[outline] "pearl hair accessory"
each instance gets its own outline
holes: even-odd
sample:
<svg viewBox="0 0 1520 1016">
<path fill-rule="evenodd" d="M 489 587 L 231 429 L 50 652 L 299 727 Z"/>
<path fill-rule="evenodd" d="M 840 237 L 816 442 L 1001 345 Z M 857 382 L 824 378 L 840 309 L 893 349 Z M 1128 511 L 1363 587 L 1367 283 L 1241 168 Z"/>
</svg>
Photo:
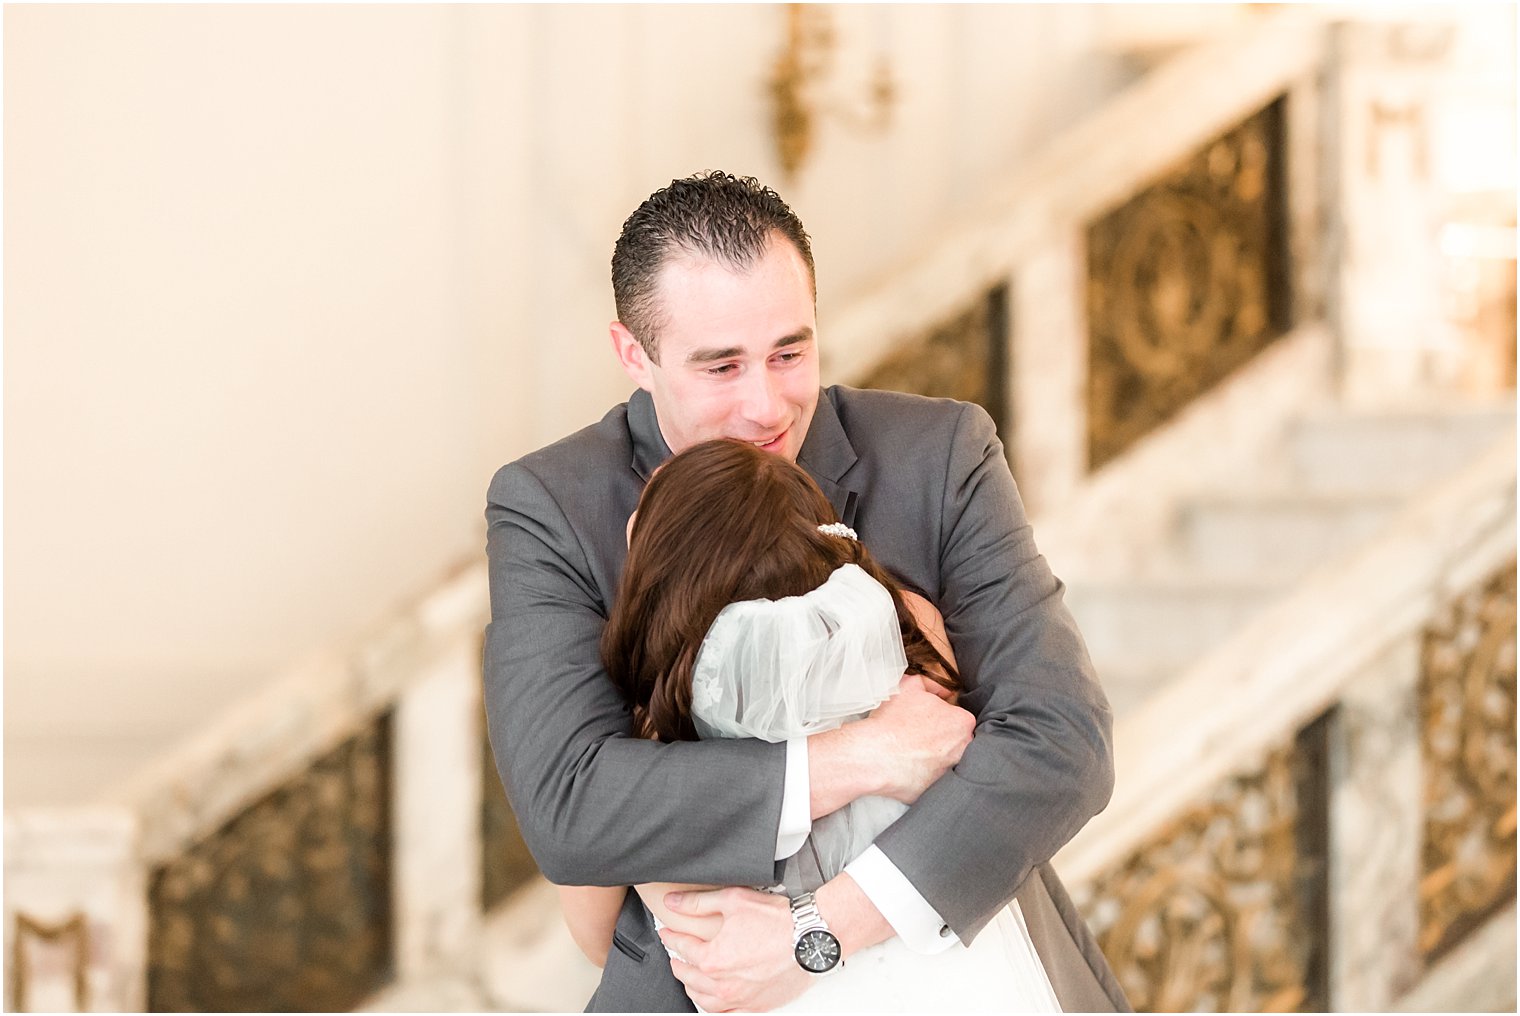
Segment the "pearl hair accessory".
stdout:
<svg viewBox="0 0 1520 1016">
<path fill-rule="evenodd" d="M 818 531 L 826 534 L 849 539 L 858 542 L 858 535 L 855 530 L 841 523 L 836 522 L 834 523 L 822 524 L 817 527 Z"/>
</svg>

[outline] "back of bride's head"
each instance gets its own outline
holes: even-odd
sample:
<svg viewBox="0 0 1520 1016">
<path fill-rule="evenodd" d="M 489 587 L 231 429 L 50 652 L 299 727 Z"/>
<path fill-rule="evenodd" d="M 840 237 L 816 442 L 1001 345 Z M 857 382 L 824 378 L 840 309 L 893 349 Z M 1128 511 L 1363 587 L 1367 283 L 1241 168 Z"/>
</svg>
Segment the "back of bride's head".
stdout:
<svg viewBox="0 0 1520 1016">
<path fill-rule="evenodd" d="M 633 705 L 643 733 L 674 740 L 696 737 L 690 718 L 690 671 L 707 630 L 723 607 L 737 601 L 802 595 L 820 586 L 841 564 L 860 563 L 880 579 L 885 577 L 856 541 L 818 531 L 818 525 L 838 520 L 832 507 L 812 479 L 794 463 L 739 441 L 715 440 L 698 444 L 667 461 L 648 482 L 630 532 L 629 553 L 615 605 L 602 639 L 602 657 L 611 677 Z"/>
</svg>

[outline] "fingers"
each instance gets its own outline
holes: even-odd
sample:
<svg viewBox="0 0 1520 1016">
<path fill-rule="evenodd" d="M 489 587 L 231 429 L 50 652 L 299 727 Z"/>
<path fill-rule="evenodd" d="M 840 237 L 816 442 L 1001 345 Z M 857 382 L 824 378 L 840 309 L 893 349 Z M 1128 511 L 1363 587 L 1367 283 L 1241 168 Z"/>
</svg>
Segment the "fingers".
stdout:
<svg viewBox="0 0 1520 1016">
<path fill-rule="evenodd" d="M 723 923 L 723 915 L 710 916 L 692 915 L 668 908 L 662 918 L 665 924 L 676 931 L 706 941 L 711 941 L 719 932 Z"/>
<path fill-rule="evenodd" d="M 696 992 L 713 997 L 718 993 L 718 986 L 716 980 L 703 972 L 697 967 L 672 955 L 670 961 L 672 972 L 686 987 L 689 993 Z"/>
<path fill-rule="evenodd" d="M 699 938 L 674 931 L 668 927 L 659 931 L 659 937 L 673 960 L 678 959 L 684 964 L 696 969 L 696 964 L 704 963 L 709 943 Z"/>
<path fill-rule="evenodd" d="M 672 956 L 670 961 L 672 972 L 683 985 L 687 995 L 697 1007 L 707 1012 L 718 1012 L 727 1011 L 726 1003 L 718 993 L 718 985 L 714 979 L 704 974 L 699 969 Z"/>
<path fill-rule="evenodd" d="M 756 891 L 737 887 L 729 887 L 721 889 L 688 891 L 667 894 L 664 899 L 665 905 L 674 912 L 691 916 L 724 915 L 743 900 L 743 895 Z"/>
<path fill-rule="evenodd" d="M 944 701 L 955 706 L 958 697 L 955 691 L 934 681 L 928 679 L 924 679 L 924 688 Z"/>
<path fill-rule="evenodd" d="M 723 994 L 721 987 L 716 979 L 705 974 L 695 966 L 672 957 L 671 968 L 673 973 L 682 983 L 689 999 L 703 1011 L 712 1013 L 736 1011 L 729 997 Z"/>
<path fill-rule="evenodd" d="M 688 990 L 687 995 L 691 1000 L 701 1011 L 711 1013 L 731 1012 L 736 1010 L 722 1008 L 722 1001 L 714 996 L 710 996 Z"/>
</svg>

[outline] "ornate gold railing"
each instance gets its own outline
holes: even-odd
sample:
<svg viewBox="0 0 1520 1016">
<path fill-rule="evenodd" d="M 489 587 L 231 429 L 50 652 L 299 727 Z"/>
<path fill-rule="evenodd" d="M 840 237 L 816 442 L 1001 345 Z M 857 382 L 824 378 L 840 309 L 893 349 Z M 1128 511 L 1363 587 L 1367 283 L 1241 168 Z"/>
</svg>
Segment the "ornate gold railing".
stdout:
<svg viewBox="0 0 1520 1016">
<path fill-rule="evenodd" d="M 1199 148 L 1119 205 L 1084 225 L 1085 396 L 1084 472 L 1107 464 L 1287 333 L 1294 323 L 1286 180 L 1286 99 L 1279 98 L 1218 137 L 1201 142 Z M 1003 434 L 1011 435 L 1008 285 L 1005 281 L 975 295 L 947 317 L 895 342 L 855 384 L 975 402 L 987 409 Z"/>
<path fill-rule="evenodd" d="M 1086 227 L 1088 364 L 1086 392 L 1088 468 L 1097 469 L 1165 422 L 1292 327 L 1291 265 L 1287 241 L 1285 100 L 1280 98 L 1197 151 L 1120 206 Z"/>
<path fill-rule="evenodd" d="M 1425 778 L 1419 947 L 1425 960 L 1437 960 L 1500 907 L 1516 900 L 1516 572 L 1513 560 L 1486 581 L 1446 604 L 1424 633 L 1420 692 Z"/>
<path fill-rule="evenodd" d="M 454 575 L 347 654 L 324 654 L 299 667 L 86 807 L 6 816 L 7 961 L 12 1009 L 106 1007 L 130 1011 L 342 1010 L 355 1008 L 394 979 L 438 975 L 472 965 L 481 921 L 481 740 L 480 637 L 488 616 L 484 565 L 478 563 Z"/>
<path fill-rule="evenodd" d="M 1377 541 L 1336 568 L 1319 571 L 1299 591 L 1249 625 L 1115 725 L 1117 788 L 1112 802 L 1055 859 L 1139 1010 L 1387 1009 L 1430 966 L 1515 896 L 1515 442 L 1511 433 L 1470 466 L 1402 511 Z M 1341 701 L 1378 702 L 1393 743 L 1369 749 L 1364 719 L 1349 727 L 1337 719 Z M 1425 718 L 1402 734 L 1396 719 L 1405 700 Z M 1423 754 L 1423 794 L 1414 767 L 1398 760 Z M 1423 840 L 1423 869 L 1400 859 L 1419 857 Z M 1370 936 L 1370 959 L 1357 959 Z"/>
<path fill-rule="evenodd" d="M 350 1011 L 387 981 L 392 971 L 391 828 L 392 765 L 390 716 L 381 717 L 222 827 L 158 868 L 149 879 L 148 1009 L 152 1011 Z"/>
<path fill-rule="evenodd" d="M 1007 288 L 1000 285 L 974 299 L 970 306 L 925 332 L 900 343 L 859 382 L 860 387 L 892 390 L 977 403 L 987 410 L 1001 431 L 1007 415 L 1007 353 L 1008 347 Z"/>
<path fill-rule="evenodd" d="M 945 388 L 943 376 L 1003 407 L 1003 438 L 1030 509 L 1062 503 L 1093 472 L 1300 321 L 1322 320 L 1329 281 L 1324 270 L 1322 178 L 1333 175 L 1316 140 L 1323 115 L 1340 116 L 1323 87 L 1327 32 L 1316 11 L 1297 9 L 1266 13 L 1241 34 L 1199 47 L 1153 72 L 1030 158 L 1000 189 L 906 267 L 839 308 L 822 308 L 830 323 L 824 362 L 829 379 L 916 391 Z M 976 316 L 989 292 L 1005 289 L 1006 354 L 989 358 L 963 342 L 949 358 L 938 338 Z M 961 380 L 961 371 L 980 362 L 985 381 Z"/>
<path fill-rule="evenodd" d="M 1319 720 L 1256 766 L 1219 783 L 1206 798 L 1152 833 L 1144 843 L 1083 888 L 1076 898 L 1137 1012 L 1231 1011 L 1244 1012 L 1322 1011 L 1328 1009 L 1325 958 L 1328 930 L 1324 912 L 1327 861 L 1323 801 L 1327 792 L 1326 756 L 1327 719 Z"/>
</svg>

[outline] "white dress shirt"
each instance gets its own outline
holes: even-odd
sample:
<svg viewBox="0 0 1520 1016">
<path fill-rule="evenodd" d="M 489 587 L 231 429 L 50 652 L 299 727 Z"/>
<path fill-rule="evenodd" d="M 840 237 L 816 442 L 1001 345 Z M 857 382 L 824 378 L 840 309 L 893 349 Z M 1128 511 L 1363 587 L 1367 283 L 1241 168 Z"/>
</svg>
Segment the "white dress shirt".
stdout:
<svg viewBox="0 0 1520 1016">
<path fill-rule="evenodd" d="M 844 868 L 909 949 L 924 954 L 937 953 L 958 942 L 958 938 L 940 916 L 882 851 L 873 844 Z M 795 854 L 803 845 L 812 828 L 807 738 L 788 739 L 781 815 L 778 829 L 775 859 L 782 860 Z"/>
</svg>

